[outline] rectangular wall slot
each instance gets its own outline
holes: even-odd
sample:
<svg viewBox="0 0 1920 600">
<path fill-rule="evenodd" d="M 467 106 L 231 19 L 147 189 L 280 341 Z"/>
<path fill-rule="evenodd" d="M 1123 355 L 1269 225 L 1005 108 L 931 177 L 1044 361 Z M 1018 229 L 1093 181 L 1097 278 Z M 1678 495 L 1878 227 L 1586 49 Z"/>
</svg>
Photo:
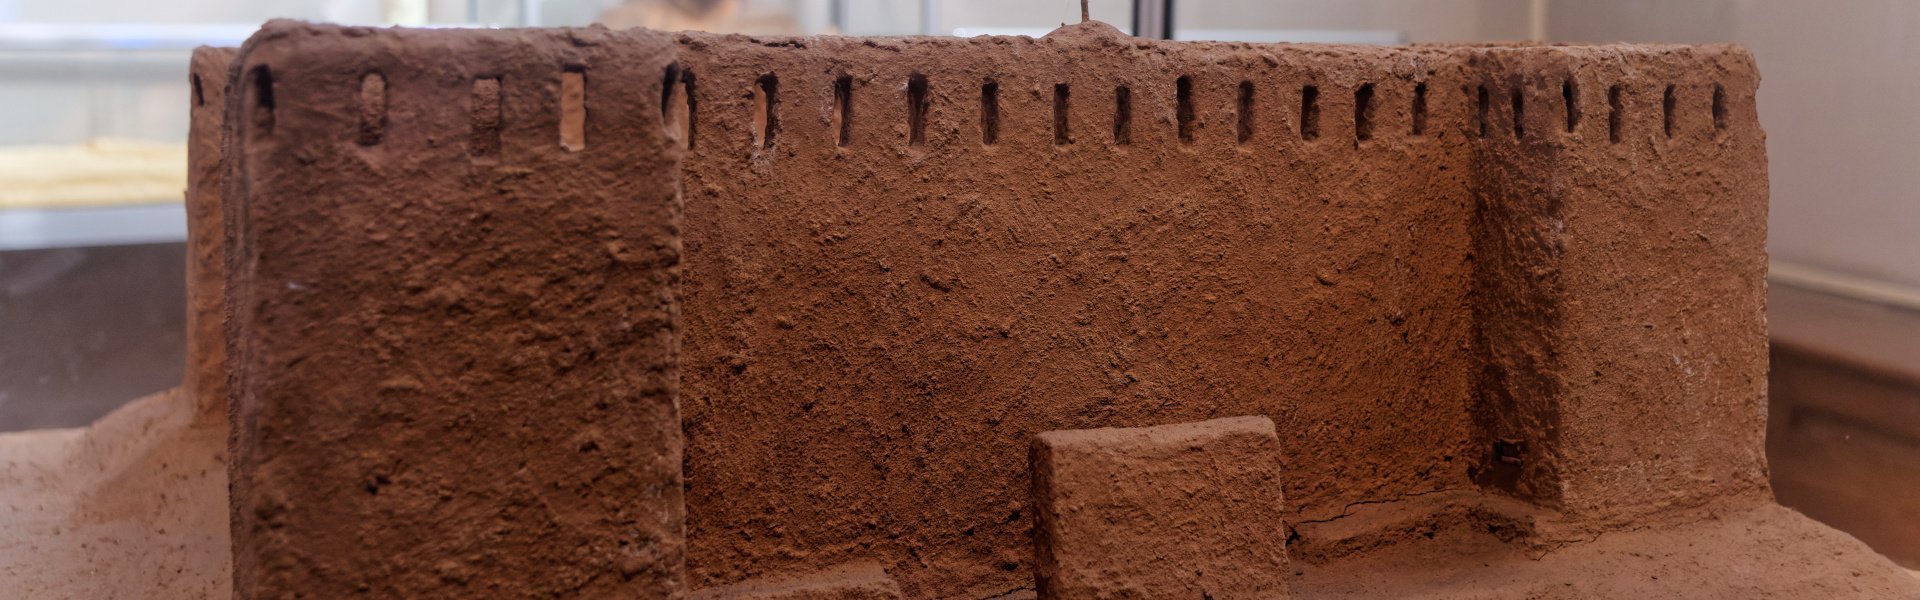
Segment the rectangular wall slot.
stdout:
<svg viewBox="0 0 1920 600">
<path fill-rule="evenodd" d="M 272 134 L 275 124 L 275 102 L 273 84 L 273 76 L 270 69 L 265 64 L 249 69 L 247 90 L 249 95 L 247 105 L 252 136 L 267 136 Z"/>
<path fill-rule="evenodd" d="M 1525 99 L 1523 90 L 1516 88 L 1511 93 L 1512 130 L 1515 139 L 1522 139 L 1525 135 Z"/>
<path fill-rule="evenodd" d="M 761 149 L 769 149 L 773 147 L 779 129 L 778 114 L 778 77 L 770 73 L 760 76 L 753 88 L 754 110 L 752 115 L 751 128 L 753 147 Z"/>
<path fill-rule="evenodd" d="M 845 147 L 851 141 L 853 124 L 853 81 L 850 75 L 843 74 L 836 78 L 834 86 L 834 109 L 832 115 L 832 128 L 836 133 L 836 146 Z"/>
<path fill-rule="evenodd" d="M 1715 83 L 1711 108 L 1713 121 L 1716 132 L 1724 132 L 1728 126 L 1728 112 L 1726 104 L 1726 95 L 1723 85 Z"/>
<path fill-rule="evenodd" d="M 501 131 L 503 119 L 502 80 L 496 77 L 484 77 L 474 80 L 470 97 L 470 154 L 477 159 L 493 159 L 499 157 L 501 152 Z"/>
<path fill-rule="evenodd" d="M 1610 143 L 1618 143 L 1622 141 L 1623 134 L 1624 102 L 1621 85 L 1612 85 L 1608 91 L 1608 101 L 1609 109 L 1608 122 Z"/>
<path fill-rule="evenodd" d="M 1677 100 L 1676 86 L 1668 85 L 1665 89 L 1663 97 L 1663 128 L 1665 137 L 1672 138 L 1676 131 L 1676 118 L 1675 111 Z"/>
<path fill-rule="evenodd" d="M 584 68 L 576 66 L 568 66 L 562 73 L 560 92 L 560 146 L 571 152 L 577 152 L 586 149 L 586 85 Z"/>
<path fill-rule="evenodd" d="M 1300 127 L 1301 139 L 1310 141 L 1318 139 L 1320 133 L 1320 110 L 1318 102 L 1319 91 L 1316 85 L 1307 85 L 1302 88 L 1301 98 Z"/>
<path fill-rule="evenodd" d="M 1256 121 L 1255 112 L 1256 97 L 1254 84 L 1250 81 L 1243 81 L 1239 85 L 1236 114 L 1237 118 L 1236 133 L 1236 140 L 1238 144 L 1245 145 L 1252 140 Z"/>
<path fill-rule="evenodd" d="M 1426 130 L 1428 115 L 1427 84 L 1423 82 L 1415 85 L 1412 103 L 1411 126 L 1411 135 L 1416 136 L 1423 136 Z"/>
<path fill-rule="evenodd" d="M 1070 101 L 1070 89 L 1068 84 L 1062 83 L 1054 85 L 1053 121 L 1054 139 L 1055 145 L 1066 145 L 1071 144 L 1069 109 Z"/>
<path fill-rule="evenodd" d="M 357 142 L 361 145 L 374 145 L 381 141 L 387 122 L 387 105 L 386 82 L 383 75 L 377 72 L 363 75 L 359 97 Z"/>
<path fill-rule="evenodd" d="M 1180 76 L 1176 82 L 1176 114 L 1178 122 L 1178 137 L 1182 143 L 1192 143 L 1194 136 L 1194 129 L 1196 116 L 1192 98 L 1192 82 L 1190 76 Z"/>
<path fill-rule="evenodd" d="M 1571 79 L 1563 82 L 1562 93 L 1566 119 L 1565 128 L 1567 132 L 1572 133 L 1577 129 L 1581 116 L 1576 85 Z"/>
<path fill-rule="evenodd" d="M 924 75 L 914 74 L 909 79 L 907 94 L 909 125 L 909 145 L 914 146 L 925 145 L 926 122 L 930 106 L 929 83 Z"/>
<path fill-rule="evenodd" d="M 1490 129 L 1490 99 L 1488 90 L 1485 85 L 1478 86 L 1475 106 L 1478 134 L 1482 138 L 1488 137 Z"/>
<path fill-rule="evenodd" d="M 692 117 L 690 85 L 690 75 L 684 72 L 675 64 L 667 66 L 662 80 L 661 93 L 661 120 L 663 129 L 668 139 L 684 148 L 691 148 L 691 137 Z"/>
<path fill-rule="evenodd" d="M 1356 139 L 1363 141 L 1373 138 L 1374 108 L 1374 86 L 1370 83 L 1365 83 L 1355 90 L 1354 117 Z"/>
<path fill-rule="evenodd" d="M 1000 124 L 998 93 L 999 87 L 996 81 L 989 80 L 982 83 L 980 99 L 981 108 L 980 116 L 981 138 L 983 145 L 991 146 L 997 144 Z"/>
</svg>

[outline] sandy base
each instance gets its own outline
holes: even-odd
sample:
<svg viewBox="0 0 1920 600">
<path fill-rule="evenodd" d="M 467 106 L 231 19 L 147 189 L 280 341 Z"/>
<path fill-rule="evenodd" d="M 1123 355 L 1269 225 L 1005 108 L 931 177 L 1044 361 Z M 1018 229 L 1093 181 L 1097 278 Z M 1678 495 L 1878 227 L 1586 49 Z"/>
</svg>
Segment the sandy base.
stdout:
<svg viewBox="0 0 1920 600">
<path fill-rule="evenodd" d="M 1296 598 L 1461 598 L 1488 599 L 1631 598 L 1920 598 L 1920 580 L 1852 537 L 1788 509 L 1771 503 L 1689 524 L 1605 534 L 1591 540 L 1545 551 L 1502 542 L 1484 530 L 1464 526 L 1436 528 L 1432 539 L 1403 543 L 1331 565 L 1302 565 L 1292 588 Z"/>
<path fill-rule="evenodd" d="M 224 427 L 192 428 L 192 403 L 177 389 L 131 402 L 87 428 L 32 431 L 0 435 L 0 588 L 4 596 L 26 598 L 228 598 L 230 569 Z"/>
<path fill-rule="evenodd" d="M 191 428 L 191 405 L 175 390 L 138 400 L 86 429 L 45 430 L 0 435 L 0 587 L 21 598 L 226 598 L 230 588 L 223 428 Z M 1556 548 L 1503 541 L 1475 519 L 1416 520 L 1427 524 L 1360 536 L 1401 541 L 1322 565 L 1299 559 L 1291 581 L 1295 598 L 1920 598 L 1920 577 L 1891 563 L 1857 540 L 1778 505 L 1764 504 L 1694 523 L 1614 533 Z M 1302 530 L 1319 534 L 1335 533 L 1323 525 Z"/>
</svg>

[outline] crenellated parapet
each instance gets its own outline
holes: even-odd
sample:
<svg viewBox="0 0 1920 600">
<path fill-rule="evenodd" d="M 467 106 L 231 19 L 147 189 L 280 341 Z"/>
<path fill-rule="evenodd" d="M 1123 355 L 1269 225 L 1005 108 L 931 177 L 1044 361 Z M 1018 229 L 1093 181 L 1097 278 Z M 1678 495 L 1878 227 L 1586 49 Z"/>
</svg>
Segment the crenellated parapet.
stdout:
<svg viewBox="0 0 1920 600">
<path fill-rule="evenodd" d="M 772 38 L 591 29 L 460 31 L 377 30 L 274 22 L 234 57 L 226 118 L 224 206 L 238 588 L 257 593 L 293 589 L 412 595 L 450 585 L 491 592 L 619 591 L 651 597 L 830 568 L 879 563 L 907 597 L 987 595 L 1033 582 L 1029 444 L 1039 432 L 1161 425 L 1255 414 L 1272 419 L 1282 494 L 1288 523 L 1335 523 L 1365 506 L 1423 498 L 1496 495 L 1517 521 L 1539 518 L 1586 532 L 1646 516 L 1763 502 L 1765 170 L 1751 56 L 1735 46 L 1341 46 L 1163 42 L 1128 38 L 1097 22 L 1066 27 L 1044 38 Z M 196 112 L 196 145 L 221 130 Z M 856 587 L 892 590 L 863 571 Z"/>
</svg>

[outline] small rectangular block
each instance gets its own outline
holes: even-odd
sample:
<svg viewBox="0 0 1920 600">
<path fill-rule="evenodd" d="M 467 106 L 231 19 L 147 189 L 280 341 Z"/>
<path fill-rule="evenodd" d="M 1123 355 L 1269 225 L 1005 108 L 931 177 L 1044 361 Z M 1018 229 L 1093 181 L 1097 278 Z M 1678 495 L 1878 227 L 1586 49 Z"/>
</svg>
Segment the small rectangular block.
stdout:
<svg viewBox="0 0 1920 600">
<path fill-rule="evenodd" d="M 897 600 L 904 597 L 897 583 L 878 564 L 858 563 L 796 578 L 777 577 L 757 579 L 735 584 L 705 589 L 692 594 L 689 600 Z"/>
<path fill-rule="evenodd" d="M 1036 436 L 1032 449 L 1033 493 L 1037 511 L 1037 583 L 1041 599 L 1111 598 L 1286 598 L 1288 568 L 1277 438 L 1272 421 L 1265 417 L 1238 417 L 1175 425 L 1044 432 Z"/>
</svg>

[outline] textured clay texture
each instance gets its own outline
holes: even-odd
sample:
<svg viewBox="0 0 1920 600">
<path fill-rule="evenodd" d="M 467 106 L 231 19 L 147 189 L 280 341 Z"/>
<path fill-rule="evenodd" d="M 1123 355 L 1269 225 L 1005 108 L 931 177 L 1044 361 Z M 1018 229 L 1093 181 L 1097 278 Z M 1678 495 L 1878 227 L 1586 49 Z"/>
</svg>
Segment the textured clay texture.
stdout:
<svg viewBox="0 0 1920 600">
<path fill-rule="evenodd" d="M 582 30 L 404 31 L 272 23 L 238 54 L 227 111 L 226 178 L 213 201 L 227 230 L 227 368 L 233 372 L 235 588 L 244 595 L 672 595 L 687 590 L 785 580 L 832 565 L 877 562 L 907 597 L 987 598 L 1031 590 L 1035 574 L 1029 445 L 1037 433 L 1263 415 L 1277 426 L 1272 555 L 1298 547 L 1294 589 L 1353 590 L 1336 565 L 1461 529 L 1515 552 L 1547 553 L 1635 527 L 1701 524 L 1718 540 L 1797 555 L 1780 534 L 1805 528 L 1768 510 L 1763 449 L 1766 168 L 1752 56 L 1736 46 L 1343 46 L 1165 42 L 1131 39 L 1098 22 L 1069 26 L 1043 38 L 781 38 Z M 1718 547 L 1682 573 L 1725 573 L 1771 560 Z M 1838 546 L 1810 574 L 1811 590 L 1872 562 Z M 1558 561 L 1543 577 L 1622 577 Z M 1635 556 L 1639 547 L 1596 545 L 1596 557 Z"/>
<path fill-rule="evenodd" d="M 1283 540 L 1287 535 L 1280 489 L 1279 444 L 1272 421 L 1264 417 L 1239 417 L 1176 425 L 1045 432 L 1035 437 L 1032 450 L 1037 592 L 1042 599 L 1139 598 L 1286 598 L 1289 569 Z"/>
<path fill-rule="evenodd" d="M 1400 48 L 1155 42 L 1126 38 L 1099 24 L 1069 26 L 1044 38 L 756 38 L 686 34 L 678 38 L 692 121 L 682 176 L 687 208 L 684 355 L 690 575 L 696 587 L 836 561 L 880 559 L 912 596 L 1003 589 L 1029 581 L 1026 440 L 1039 431 L 1169 423 L 1257 413 L 1288 432 L 1279 449 L 1290 522 L 1331 521 L 1361 506 L 1448 492 L 1491 490 L 1596 523 L 1765 494 L 1762 455 L 1765 168 L 1751 56 L 1734 46 L 1427 46 Z"/>
<path fill-rule="evenodd" d="M 235 594 L 239 597 L 672 597 L 680 591 L 683 517 L 673 281 L 679 260 L 676 150 L 664 142 L 657 100 L 673 48 L 658 34 L 588 30 L 428 32 L 313 26 L 275 21 L 252 38 L 235 57 L 227 221 L 233 231 L 229 277 L 236 376 L 232 502 Z M 563 97 L 563 81 L 577 75 L 592 83 L 583 96 Z M 563 122 L 577 128 L 573 147 L 562 147 Z"/>
<path fill-rule="evenodd" d="M 689 595 L 690 600 L 898 600 L 903 597 L 898 584 L 877 564 L 864 563 L 843 566 L 799 577 L 782 577 L 759 579 L 730 585 L 707 588 Z"/>
<path fill-rule="evenodd" d="M 1268 416 L 1290 434 L 1279 449 L 1290 509 L 1319 519 L 1338 515 L 1346 505 L 1472 485 L 1467 473 L 1479 450 L 1471 423 L 1470 210 L 1465 50 L 1167 43 L 1121 38 L 1102 23 L 1069 27 L 1046 38 L 759 39 L 683 35 L 682 63 L 695 77 L 694 142 L 683 168 L 687 210 L 683 392 L 688 440 L 689 570 L 697 586 L 824 562 L 881 559 L 914 597 L 1031 585 L 1028 441 L 1041 431 L 1164 424 L 1252 414 Z M 778 81 L 771 144 L 753 144 L 757 89 Z M 1354 88 L 1373 83 L 1372 140 L 1354 139 Z M 1299 115 L 1305 85 L 1317 85 L 1318 137 L 1302 140 Z M 1427 83 L 1424 134 L 1412 136 L 1414 89 Z M 1251 83 L 1247 141 L 1238 138 L 1241 82 Z M 852 116 L 835 125 L 836 88 L 846 77 Z"/>
<path fill-rule="evenodd" d="M 225 135 L 225 114 L 228 74 L 235 49 L 202 47 L 193 51 L 189 75 L 191 115 L 188 142 L 188 188 L 184 199 L 189 221 L 187 280 L 187 321 L 185 394 L 198 406 L 196 424 L 225 429 L 227 422 L 227 365 L 224 333 L 226 260 L 222 194 L 224 165 L 222 151 Z"/>
</svg>

